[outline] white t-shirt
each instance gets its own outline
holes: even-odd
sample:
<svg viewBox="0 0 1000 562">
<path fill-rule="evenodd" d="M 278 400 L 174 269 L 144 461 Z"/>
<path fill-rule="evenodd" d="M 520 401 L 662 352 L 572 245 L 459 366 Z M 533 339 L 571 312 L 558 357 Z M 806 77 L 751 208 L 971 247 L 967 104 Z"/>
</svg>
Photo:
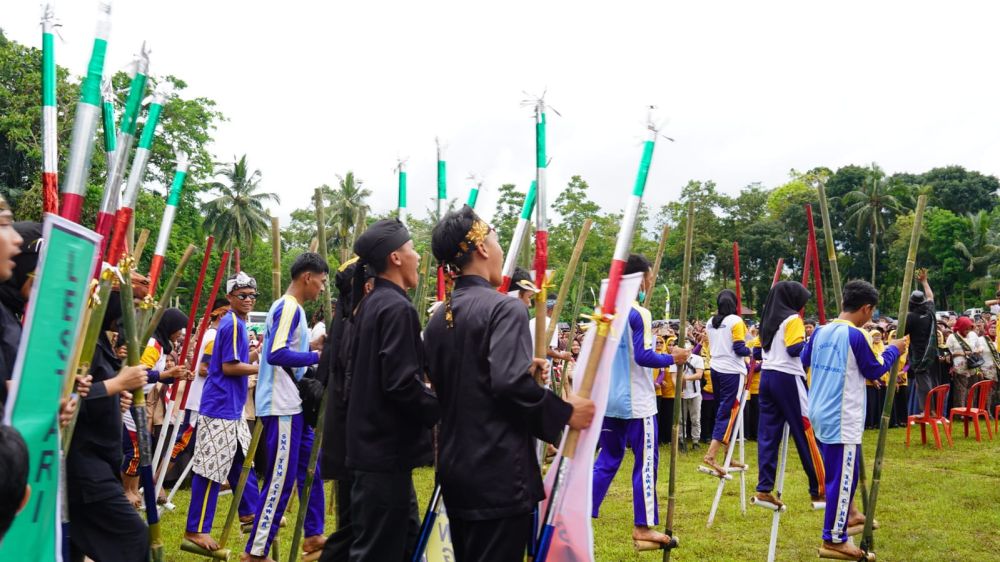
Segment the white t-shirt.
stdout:
<svg viewBox="0 0 1000 562">
<path fill-rule="evenodd" d="M 186 405 L 187 409 L 195 412 L 199 412 L 200 401 L 207 376 L 201 376 L 197 371 L 200 370 L 200 365 L 202 359 L 210 345 L 213 345 L 217 331 L 215 328 L 209 328 L 205 333 L 201 347 L 198 351 L 196 363 L 197 367 L 194 380 L 190 382 L 191 388 L 188 394 L 188 399 Z"/>
<path fill-rule="evenodd" d="M 326 335 L 327 329 L 324 321 L 321 320 L 315 324 L 311 330 L 310 335 L 310 342 L 314 341 L 321 337 Z"/>
<path fill-rule="evenodd" d="M 701 380 L 688 380 L 684 382 L 682 397 L 684 399 L 690 399 L 701 395 Z M 704 361 L 701 356 L 692 354 L 685 365 L 685 375 L 695 374 L 699 369 L 704 370 Z"/>
</svg>

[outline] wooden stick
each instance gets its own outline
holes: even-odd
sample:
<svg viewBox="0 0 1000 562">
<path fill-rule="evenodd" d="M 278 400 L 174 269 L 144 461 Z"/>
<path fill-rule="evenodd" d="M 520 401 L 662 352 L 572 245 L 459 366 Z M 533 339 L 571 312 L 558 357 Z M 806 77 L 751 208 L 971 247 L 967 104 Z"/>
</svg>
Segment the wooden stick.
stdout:
<svg viewBox="0 0 1000 562">
<path fill-rule="evenodd" d="M 281 287 L 281 257 L 280 234 L 280 223 L 278 217 L 272 216 L 271 221 L 272 257 L 272 286 L 273 300 L 278 300 L 281 296 L 282 292 Z"/>
<path fill-rule="evenodd" d="M 582 264 L 581 272 L 579 276 L 577 277 L 578 281 L 577 289 L 571 316 L 571 334 L 575 337 L 581 309 L 583 301 L 584 293 L 586 286 L 586 275 L 588 264 L 585 260 Z"/>
<path fill-rule="evenodd" d="M 740 270 L 739 247 L 738 242 L 734 241 L 733 244 L 733 257 L 734 269 L 735 289 L 737 304 L 737 315 L 741 317 L 743 316 L 742 311 L 743 307 L 742 302 L 741 279 Z"/>
<path fill-rule="evenodd" d="M 834 295 L 837 301 L 837 308 L 841 305 L 843 298 L 841 282 L 832 231 L 825 188 L 825 180 L 819 180 L 817 184 L 825 241 L 828 260 L 830 266 Z"/>
<path fill-rule="evenodd" d="M 133 250 L 133 259 L 137 265 L 142 254 L 147 243 L 150 232 L 149 230 L 144 228 L 140 232 L 138 239 Z"/>
<path fill-rule="evenodd" d="M 189 244 L 177 265 L 165 289 L 160 301 L 157 305 L 154 313 L 141 335 L 143 339 L 138 343 L 143 346 L 149 341 L 169 305 L 179 283 L 184 270 L 196 248 L 193 244 Z M 128 304 L 124 299 L 124 290 L 122 293 L 122 308 L 125 309 Z M 127 273 L 123 272 L 126 278 L 126 282 L 121 285 L 132 284 Z"/>
<path fill-rule="evenodd" d="M 556 331 L 559 319 L 569 291 L 570 286 L 574 278 L 575 272 L 592 225 L 592 220 L 588 218 L 584 222 L 580 233 L 578 237 L 562 283 L 559 290 L 549 325 L 545 333 L 545 342 L 551 342 L 552 338 Z"/>
<path fill-rule="evenodd" d="M 431 259 L 431 252 L 428 250 L 423 256 L 420 276 L 417 289 L 415 293 L 415 304 L 417 311 L 420 324 L 424 327 L 427 314 L 427 303 L 426 305 L 428 287 L 430 283 L 429 270 Z"/>
<path fill-rule="evenodd" d="M 885 454 L 888 426 L 897 385 L 900 362 L 896 361 L 891 367 L 885 399 L 883 405 L 873 471 L 871 487 L 865 512 L 866 518 L 861 546 L 866 553 L 874 550 L 873 525 L 878 493 L 882 474 L 882 466 Z M 922 229 L 922 221 L 927 202 L 927 194 L 921 194 L 918 199 L 913 226 L 911 233 L 898 311 L 897 339 L 905 332 L 908 307 L 909 289 L 912 284 L 916 258 Z"/>
<path fill-rule="evenodd" d="M 816 295 L 819 321 L 821 325 L 826 324 L 826 316 L 820 262 L 818 255 L 818 248 L 814 222 L 811 204 L 806 204 L 807 223 L 809 232 L 808 241 L 812 254 L 814 258 L 812 262 L 815 281 Z"/>
<path fill-rule="evenodd" d="M 317 224 L 318 252 L 326 262 L 328 254 L 327 241 L 325 227 L 325 211 L 322 190 L 316 187 L 314 199 L 316 208 L 315 212 Z M 332 301 L 331 300 L 332 295 L 330 283 L 330 275 L 326 280 L 324 288 L 325 292 L 321 298 L 323 299 L 323 308 L 325 323 L 328 328 L 331 324 L 333 319 Z M 361 228 L 359 224 L 357 228 Z"/>
<path fill-rule="evenodd" d="M 650 289 L 646 294 L 643 304 L 644 308 L 649 308 L 652 300 L 652 296 L 655 291 L 655 289 L 662 262 L 662 258 L 665 250 L 666 243 L 669 233 L 669 225 L 664 225 L 661 235 L 653 268 L 653 283 Z"/>
<path fill-rule="evenodd" d="M 684 260 L 682 270 L 682 281 L 679 325 L 677 340 L 680 346 L 685 346 L 687 316 L 688 312 L 690 281 L 690 267 L 693 250 L 694 201 L 689 201 L 688 208 L 685 238 Z M 670 453 L 668 489 L 668 502 L 664 533 L 675 539 L 673 527 L 676 505 L 676 467 L 679 451 L 680 429 L 680 408 L 674 407 L 671 435 L 672 437 Z M 676 370 L 674 391 L 680 393 L 683 387 L 683 377 L 684 365 L 678 365 Z M 663 553 L 663 562 L 669 562 L 672 549 L 666 548 Z"/>
</svg>

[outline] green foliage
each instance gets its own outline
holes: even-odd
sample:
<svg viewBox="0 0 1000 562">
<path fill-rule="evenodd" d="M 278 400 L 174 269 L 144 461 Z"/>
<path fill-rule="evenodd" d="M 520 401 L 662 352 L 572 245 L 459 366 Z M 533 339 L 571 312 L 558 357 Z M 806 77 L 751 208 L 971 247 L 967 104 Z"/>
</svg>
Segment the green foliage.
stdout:
<svg viewBox="0 0 1000 562">
<path fill-rule="evenodd" d="M 280 203 L 278 194 L 258 191 L 262 175 L 259 169 L 250 171 L 246 154 L 231 164 L 223 165 L 217 168 L 217 174 L 225 180 L 213 182 L 209 188 L 213 191 L 218 192 L 219 196 L 203 204 L 204 222 L 205 230 L 213 234 L 222 249 L 232 249 L 240 245 L 251 251 L 257 241 L 270 231 L 270 219 L 263 205 L 269 201 Z"/>
</svg>

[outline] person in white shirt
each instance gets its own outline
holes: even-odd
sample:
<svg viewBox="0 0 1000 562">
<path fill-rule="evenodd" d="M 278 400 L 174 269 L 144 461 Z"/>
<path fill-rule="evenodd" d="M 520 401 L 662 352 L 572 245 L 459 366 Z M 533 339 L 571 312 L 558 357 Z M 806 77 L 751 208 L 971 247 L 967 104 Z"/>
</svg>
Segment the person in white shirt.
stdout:
<svg viewBox="0 0 1000 562">
<path fill-rule="evenodd" d="M 692 450 L 698 450 L 701 434 L 701 405 L 702 401 L 701 388 L 701 381 L 704 375 L 704 359 L 699 355 L 691 354 L 684 366 L 684 382 L 682 396 L 683 404 L 681 426 L 683 433 L 687 433 L 687 421 L 690 420 L 691 427 L 690 434 L 681 439 L 683 444 L 689 436 L 692 441 Z M 690 348 L 690 344 L 686 347 Z"/>
</svg>

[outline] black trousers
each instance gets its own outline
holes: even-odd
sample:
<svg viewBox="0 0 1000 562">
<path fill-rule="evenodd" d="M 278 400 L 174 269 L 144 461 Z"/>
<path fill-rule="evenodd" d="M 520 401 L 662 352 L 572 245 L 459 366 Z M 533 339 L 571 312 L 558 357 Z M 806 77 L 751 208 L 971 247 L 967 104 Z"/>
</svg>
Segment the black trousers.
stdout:
<svg viewBox="0 0 1000 562">
<path fill-rule="evenodd" d="M 320 562 L 348 562 L 350 549 L 354 536 L 351 520 L 351 489 L 353 485 L 353 479 L 335 481 L 335 488 L 337 529 L 329 535 L 320 558 Z"/>
<path fill-rule="evenodd" d="M 745 406 L 744 419 L 744 427 L 745 439 L 753 441 L 757 441 L 758 435 L 758 430 L 760 415 L 760 403 L 759 394 L 750 394 Z"/>
<path fill-rule="evenodd" d="M 382 562 L 402 562 L 411 560 L 418 538 L 420 525 L 417 502 L 410 471 L 389 473 L 355 471 L 350 500 L 350 517 L 353 536 L 349 558 L 353 562 L 361 561 Z"/>
<path fill-rule="evenodd" d="M 709 443 L 712 437 L 712 433 L 718 408 L 718 402 L 713 398 L 709 400 L 705 399 L 703 394 L 701 417 L 702 436 L 701 441 L 704 443 Z"/>
<path fill-rule="evenodd" d="M 470 521 L 449 515 L 450 531 L 456 562 L 522 562 L 526 555 L 528 543 L 532 540 L 533 513 L 499 519 Z"/>
<path fill-rule="evenodd" d="M 666 398 L 657 396 L 657 417 L 659 440 L 661 444 L 671 443 L 672 435 L 674 398 Z"/>
<path fill-rule="evenodd" d="M 82 562 L 85 556 L 99 562 L 134 562 L 148 560 L 150 555 L 149 534 L 146 523 L 125 497 L 121 485 L 116 482 L 118 489 L 118 493 L 104 500 L 89 502 L 69 501 L 71 560 L 75 562 Z"/>
</svg>

